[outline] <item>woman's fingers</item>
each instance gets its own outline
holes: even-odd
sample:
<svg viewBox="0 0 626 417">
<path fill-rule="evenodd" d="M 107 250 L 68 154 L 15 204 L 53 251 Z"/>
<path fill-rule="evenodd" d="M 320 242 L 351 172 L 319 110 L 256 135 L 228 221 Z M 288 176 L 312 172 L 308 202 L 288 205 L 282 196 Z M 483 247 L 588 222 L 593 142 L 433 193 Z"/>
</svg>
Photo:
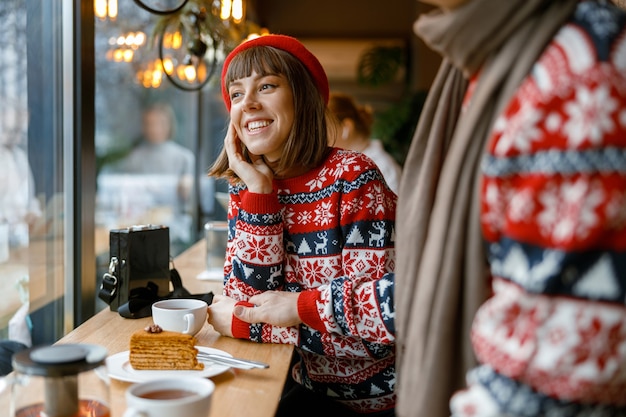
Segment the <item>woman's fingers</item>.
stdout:
<svg viewBox="0 0 626 417">
<path fill-rule="evenodd" d="M 224 142 L 224 146 L 229 160 L 230 168 L 233 169 L 233 163 L 237 161 L 244 161 L 243 157 L 241 143 L 238 139 L 234 126 L 230 123 Z"/>
<path fill-rule="evenodd" d="M 232 315 L 235 304 L 235 300 L 229 297 L 215 294 L 211 304 L 208 308 L 208 313 L 207 322 L 212 325 L 217 332 L 225 336 L 232 337 Z"/>
<path fill-rule="evenodd" d="M 302 322 L 298 314 L 297 304 L 298 298 L 300 293 L 296 293 L 280 291 L 268 291 L 249 298 L 249 302 L 253 303 L 257 307 L 251 307 L 237 306 L 234 310 L 234 315 L 245 322 L 252 323 L 268 323 L 277 326 L 284 327 L 295 326 Z"/>
<path fill-rule="evenodd" d="M 250 154 L 250 161 L 245 159 L 243 153 L 243 145 L 236 132 L 234 126 L 230 124 L 224 141 L 224 145 L 229 161 L 229 167 L 246 185 L 249 191 L 257 193 L 271 193 L 273 189 L 272 185 L 273 177 L 273 172 L 265 162 L 262 156 L 254 155 Z"/>
</svg>

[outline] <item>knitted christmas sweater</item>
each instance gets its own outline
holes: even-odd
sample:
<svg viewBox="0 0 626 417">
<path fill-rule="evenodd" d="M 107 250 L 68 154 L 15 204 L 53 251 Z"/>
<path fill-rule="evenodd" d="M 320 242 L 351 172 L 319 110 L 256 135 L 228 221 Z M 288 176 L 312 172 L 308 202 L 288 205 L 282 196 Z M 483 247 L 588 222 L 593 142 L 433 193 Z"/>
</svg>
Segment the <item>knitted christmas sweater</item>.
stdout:
<svg viewBox="0 0 626 417">
<path fill-rule="evenodd" d="M 268 290 L 300 292 L 298 310 L 304 324 L 297 327 L 283 328 L 265 324 L 250 325 L 233 317 L 233 336 L 266 343 L 287 343 L 296 345 L 301 359 L 292 371 L 294 379 L 305 387 L 331 397 L 360 412 L 374 412 L 394 407 L 395 355 L 393 312 L 394 227 L 396 196 L 386 185 L 380 172 L 369 158 L 357 152 L 332 149 L 322 165 L 298 177 L 274 181 L 274 192 L 270 194 L 251 193 L 242 185 L 231 185 L 228 214 L 230 234 L 225 267 L 225 295 L 245 302 L 252 295 Z"/>
<path fill-rule="evenodd" d="M 472 340 L 477 357 L 483 365 L 469 375 L 470 388 L 452 398 L 454 416 L 588 416 L 593 407 L 594 416 L 626 416 L 626 14 L 608 3 L 582 1 L 570 21 L 561 29 L 535 65 L 502 115 L 498 118 L 483 161 L 482 202 L 482 228 L 487 240 L 493 287 L 492 297 L 481 307 L 474 321 Z"/>
</svg>

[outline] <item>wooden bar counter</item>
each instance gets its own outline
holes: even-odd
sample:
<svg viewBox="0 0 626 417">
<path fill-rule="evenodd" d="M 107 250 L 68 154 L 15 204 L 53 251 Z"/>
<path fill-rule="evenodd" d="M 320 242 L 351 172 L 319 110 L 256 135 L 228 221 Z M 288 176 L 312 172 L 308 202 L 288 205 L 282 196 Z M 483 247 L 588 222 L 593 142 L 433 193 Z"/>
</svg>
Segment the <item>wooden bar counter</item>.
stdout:
<svg viewBox="0 0 626 417">
<path fill-rule="evenodd" d="M 270 363 L 269 369 L 237 370 L 233 369 L 211 378 L 216 385 L 209 417 L 270 417 L 274 416 L 287 374 L 293 349 L 291 345 L 262 344 L 220 336 L 208 323 L 196 336 L 199 345 L 223 350 L 235 356 Z M 58 343 L 84 343 L 101 345 L 108 350 L 109 355 L 128 350 L 130 336 L 135 330 L 143 328 L 153 322 L 151 317 L 140 319 L 124 319 L 117 312 L 113 312 L 106 308 L 61 339 Z M 205 268 L 205 241 L 202 240 L 174 259 L 174 265 L 181 275 L 184 287 L 192 293 L 204 293 L 212 291 L 218 295 L 222 290 L 222 283 L 217 281 L 203 281 L 195 278 Z M 122 417 L 125 410 L 125 390 L 132 384 L 112 379 L 110 389 L 111 417 Z"/>
</svg>

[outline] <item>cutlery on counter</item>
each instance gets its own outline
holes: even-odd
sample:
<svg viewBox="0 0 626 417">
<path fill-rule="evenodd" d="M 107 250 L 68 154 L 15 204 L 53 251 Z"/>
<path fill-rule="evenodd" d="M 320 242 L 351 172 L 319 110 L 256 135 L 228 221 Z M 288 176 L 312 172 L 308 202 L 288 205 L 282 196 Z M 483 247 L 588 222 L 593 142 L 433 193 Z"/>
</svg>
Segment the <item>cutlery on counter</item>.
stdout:
<svg viewBox="0 0 626 417">
<path fill-rule="evenodd" d="M 264 369 L 269 368 L 269 364 L 261 362 L 217 354 L 203 352 L 199 352 L 197 356 L 199 360 L 204 360 L 218 364 L 225 365 L 235 368 L 244 369 L 252 369 L 257 368 Z"/>
</svg>

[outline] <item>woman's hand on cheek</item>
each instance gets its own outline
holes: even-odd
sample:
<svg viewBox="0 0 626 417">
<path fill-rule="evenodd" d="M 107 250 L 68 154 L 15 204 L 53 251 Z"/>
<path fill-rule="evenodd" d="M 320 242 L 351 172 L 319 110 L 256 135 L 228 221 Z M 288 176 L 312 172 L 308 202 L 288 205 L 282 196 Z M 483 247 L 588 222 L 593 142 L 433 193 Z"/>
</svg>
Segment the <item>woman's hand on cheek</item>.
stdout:
<svg viewBox="0 0 626 417">
<path fill-rule="evenodd" d="M 246 185 L 251 192 L 268 194 L 272 192 L 273 171 L 267 165 L 261 156 L 250 155 L 251 162 L 247 161 L 243 155 L 242 143 L 237 134 L 234 126 L 230 124 L 224 143 L 229 162 L 229 166 L 239 177 Z"/>
<path fill-rule="evenodd" d="M 208 308 L 208 315 L 207 322 L 212 325 L 217 332 L 224 336 L 232 337 L 232 320 L 233 312 L 236 302 L 235 300 L 229 297 L 221 295 L 215 295 L 211 304 Z"/>
</svg>

